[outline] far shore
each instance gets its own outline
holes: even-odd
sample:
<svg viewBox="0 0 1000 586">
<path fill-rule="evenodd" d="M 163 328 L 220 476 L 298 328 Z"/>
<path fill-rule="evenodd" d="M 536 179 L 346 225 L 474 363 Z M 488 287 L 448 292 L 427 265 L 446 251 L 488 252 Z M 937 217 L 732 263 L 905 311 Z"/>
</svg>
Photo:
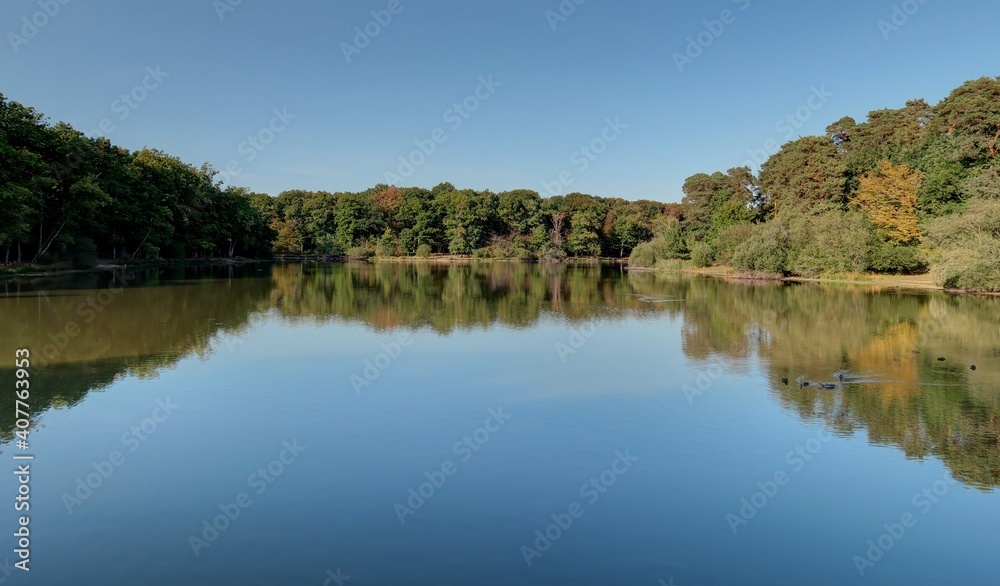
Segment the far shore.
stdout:
<svg viewBox="0 0 1000 586">
<path fill-rule="evenodd" d="M 49 277 L 137 268 L 149 268 L 191 266 L 218 266 L 281 262 L 318 262 L 338 263 L 361 262 L 385 263 L 437 264 L 502 263 L 571 264 L 618 264 L 632 272 L 660 272 L 689 274 L 742 282 L 764 282 L 813 283 L 843 285 L 864 285 L 880 289 L 919 290 L 932 290 L 958 294 L 1000 296 L 1000 293 L 947 289 L 933 283 L 930 275 L 839 274 L 811 278 L 796 276 L 782 277 L 773 275 L 742 273 L 731 267 L 722 264 L 698 269 L 686 261 L 675 261 L 663 267 L 629 267 L 627 258 L 609 258 L 585 257 L 556 260 L 541 259 L 535 260 L 476 258 L 470 255 L 436 254 L 429 257 L 404 256 L 390 257 L 374 257 L 367 259 L 327 258 L 311 256 L 285 256 L 271 259 L 221 258 L 121 262 L 109 259 L 100 260 L 95 267 L 83 269 L 73 268 L 71 264 L 35 265 L 25 264 L 0 267 L 0 279 Z"/>
<path fill-rule="evenodd" d="M 829 275 L 815 278 L 794 276 L 786 277 L 771 275 L 742 273 L 731 267 L 722 265 L 700 268 L 687 265 L 681 260 L 672 266 L 648 268 L 628 267 L 629 271 L 642 272 L 670 272 L 690 274 L 720 278 L 733 281 L 766 281 L 800 283 L 814 283 L 844 285 L 865 285 L 880 289 L 921 290 L 934 290 L 957 294 L 996 296 L 1000 293 L 969 291 L 945 288 L 935 284 L 929 274 L 908 275 L 860 274 L 851 274 Z"/>
</svg>

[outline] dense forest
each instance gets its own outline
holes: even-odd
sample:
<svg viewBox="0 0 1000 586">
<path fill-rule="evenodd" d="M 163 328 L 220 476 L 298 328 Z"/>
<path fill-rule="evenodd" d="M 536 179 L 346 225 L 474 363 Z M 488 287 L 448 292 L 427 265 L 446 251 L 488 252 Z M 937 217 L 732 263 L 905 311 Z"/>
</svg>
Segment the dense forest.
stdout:
<svg viewBox="0 0 1000 586">
<path fill-rule="evenodd" d="M 863 123 L 846 116 L 830 125 L 825 136 L 808 136 L 789 142 L 763 164 L 757 177 L 746 167 L 688 177 L 683 187 L 682 216 L 632 253 L 632 265 L 655 266 L 667 259 L 688 258 L 701 267 L 720 262 L 747 273 L 808 276 L 833 273 L 919 273 L 930 269 L 937 283 L 952 288 L 1000 291 L 1000 79 L 983 78 L 965 83 L 934 107 L 920 99 L 908 101 L 903 108 L 872 111 Z"/>
<path fill-rule="evenodd" d="M 358 193 L 291 190 L 273 197 L 220 183 L 212 166 L 195 167 L 157 150 L 128 151 L 102 138 L 89 138 L 65 123 L 51 124 L 34 110 L 0 96 L 0 249 L 3 263 L 43 263 L 62 260 L 90 266 L 98 259 L 162 259 L 278 255 L 366 258 L 446 253 L 494 258 L 558 260 L 569 257 L 628 257 L 633 266 L 656 267 L 682 258 L 700 266 L 723 263 L 745 273 L 806 276 L 834 273 L 921 273 L 930 269 L 939 285 L 976 290 L 1000 290 L 1000 78 L 983 78 L 964 84 L 935 106 L 913 99 L 902 108 L 872 111 L 863 123 L 846 116 L 830 125 L 825 136 L 806 136 L 788 143 L 762 164 L 759 174 L 746 166 L 687 178 L 680 205 L 577 194 L 544 198 L 531 189 L 497 193 L 456 188 L 447 182 L 430 189 L 379 185 Z"/>
<path fill-rule="evenodd" d="M 198 169 L 160 151 L 148 149 L 132 152 L 114 145 L 104 138 L 89 138 L 65 123 L 50 125 L 40 113 L 0 95 L 0 218 L 0 260 L 6 263 L 17 262 L 45 264 L 62 259 L 71 260 L 77 265 L 93 265 L 98 257 L 119 259 L 179 258 L 205 256 L 269 256 L 272 235 L 262 202 L 270 198 L 233 187 L 224 189 L 214 180 L 215 172 L 207 164 Z"/>
<path fill-rule="evenodd" d="M 104 138 L 89 138 L 63 122 L 52 125 L 37 111 L 0 96 L 0 214 L 5 220 L 0 230 L 0 255 L 3 262 L 40 263 L 71 259 L 78 263 L 94 263 L 98 259 L 166 259 L 239 256 L 260 258 L 281 255 L 340 257 L 419 255 L 442 253 L 525 259 L 560 259 L 569 256 L 627 256 L 637 244 L 650 239 L 667 210 L 680 217 L 679 205 L 575 194 L 542 199 L 536 191 L 516 190 L 497 194 L 487 191 L 460 190 L 445 182 L 431 190 L 380 185 L 358 193 L 286 191 L 274 198 L 237 187 L 222 187 L 212 166 L 194 167 L 160 151 L 147 149 L 132 152 L 114 145 Z"/>
</svg>

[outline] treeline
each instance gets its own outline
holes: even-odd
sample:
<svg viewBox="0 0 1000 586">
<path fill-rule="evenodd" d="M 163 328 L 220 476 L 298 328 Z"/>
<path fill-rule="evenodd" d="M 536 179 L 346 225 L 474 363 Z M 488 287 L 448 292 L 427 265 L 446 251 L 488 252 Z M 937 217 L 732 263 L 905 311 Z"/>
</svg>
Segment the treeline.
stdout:
<svg viewBox="0 0 1000 586">
<path fill-rule="evenodd" d="M 5 263 L 48 263 L 59 260 L 89 267 L 98 259 L 168 259 L 233 256 L 264 258 L 279 255 L 364 258 L 445 253 L 482 257 L 557 260 L 568 257 L 627 256 L 637 244 L 649 240 L 670 215 L 679 217 L 679 205 L 574 194 L 543 199 L 536 191 L 517 190 L 500 193 L 459 189 L 446 182 L 430 190 L 380 185 L 358 193 L 288 190 L 274 198 L 237 187 L 222 187 L 210 165 L 195 167 L 153 148 L 131 152 L 103 138 L 89 138 L 65 123 L 50 124 L 40 113 L 0 95 L 0 235 L 0 259 Z"/>
<path fill-rule="evenodd" d="M 691 259 L 698 267 L 720 262 L 747 273 L 812 276 L 827 273 L 920 273 L 930 268 L 937 284 L 971 290 L 1000 291 L 1000 78 L 983 78 L 965 83 L 934 107 L 921 99 L 908 101 L 903 108 L 872 111 L 863 123 L 846 116 L 830 125 L 824 136 L 806 136 L 786 144 L 763 164 L 758 176 L 745 167 L 710 174 L 699 173 L 686 179 L 680 218 L 664 225 L 651 241 L 637 247 L 630 258 L 634 266 L 655 266 L 667 259 Z"/>
<path fill-rule="evenodd" d="M 196 168 L 158 150 L 144 149 L 134 152 L 114 145 L 105 138 L 90 138 L 62 122 L 52 125 L 36 110 L 8 100 L 0 93 L 0 258 L 3 262 L 48 263 L 60 260 L 71 261 L 77 266 L 92 266 L 98 258 L 133 259 L 188 258 L 220 256 L 270 257 L 271 219 L 264 211 L 270 198 L 241 188 L 222 188 L 215 178 L 216 172 L 208 165 Z"/>
<path fill-rule="evenodd" d="M 657 225 L 665 222 L 669 213 L 678 214 L 678 206 L 645 200 L 629 201 L 618 198 L 602 198 L 579 193 L 543 198 L 535 191 L 515 190 L 498 193 L 455 188 L 451 183 L 443 183 L 430 190 L 380 185 L 359 193 L 285 191 L 271 202 L 272 227 L 277 234 L 274 244 L 275 253 L 360 258 L 374 255 L 382 257 L 446 253 L 484 258 L 539 259 L 559 260 L 568 257 L 622 257 L 628 255 L 636 245 L 651 238 Z"/>
</svg>

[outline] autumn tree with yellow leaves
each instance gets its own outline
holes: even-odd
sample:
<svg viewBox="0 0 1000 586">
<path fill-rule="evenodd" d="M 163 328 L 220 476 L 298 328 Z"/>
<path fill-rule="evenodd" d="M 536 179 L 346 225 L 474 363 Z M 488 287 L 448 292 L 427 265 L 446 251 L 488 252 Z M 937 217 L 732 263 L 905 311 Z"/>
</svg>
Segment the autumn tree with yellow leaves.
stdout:
<svg viewBox="0 0 1000 586">
<path fill-rule="evenodd" d="M 888 161 L 883 161 L 879 169 L 867 173 L 860 178 L 857 192 L 849 199 L 864 212 L 878 230 L 892 240 L 902 244 L 914 242 L 920 237 L 917 218 L 918 193 L 924 177 L 923 173 L 906 164 L 894 165 Z"/>
</svg>

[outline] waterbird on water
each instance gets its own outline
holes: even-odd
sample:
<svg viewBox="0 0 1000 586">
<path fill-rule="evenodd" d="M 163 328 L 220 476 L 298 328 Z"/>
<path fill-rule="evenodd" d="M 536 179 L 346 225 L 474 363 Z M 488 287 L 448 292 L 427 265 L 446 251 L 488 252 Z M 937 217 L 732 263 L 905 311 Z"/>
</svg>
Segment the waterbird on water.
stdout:
<svg viewBox="0 0 1000 586">
<path fill-rule="evenodd" d="M 944 357 L 939 357 L 938 356 L 937 361 L 944 361 L 947 359 Z"/>
<path fill-rule="evenodd" d="M 787 385 L 789 381 L 788 378 L 784 377 L 783 377 L 780 379 L 783 384 Z M 973 367 L 973 371 L 975 369 L 974 365 Z"/>
<path fill-rule="evenodd" d="M 970 368 L 970 370 L 975 371 L 977 369 L 976 365 L 971 365 Z"/>
</svg>

